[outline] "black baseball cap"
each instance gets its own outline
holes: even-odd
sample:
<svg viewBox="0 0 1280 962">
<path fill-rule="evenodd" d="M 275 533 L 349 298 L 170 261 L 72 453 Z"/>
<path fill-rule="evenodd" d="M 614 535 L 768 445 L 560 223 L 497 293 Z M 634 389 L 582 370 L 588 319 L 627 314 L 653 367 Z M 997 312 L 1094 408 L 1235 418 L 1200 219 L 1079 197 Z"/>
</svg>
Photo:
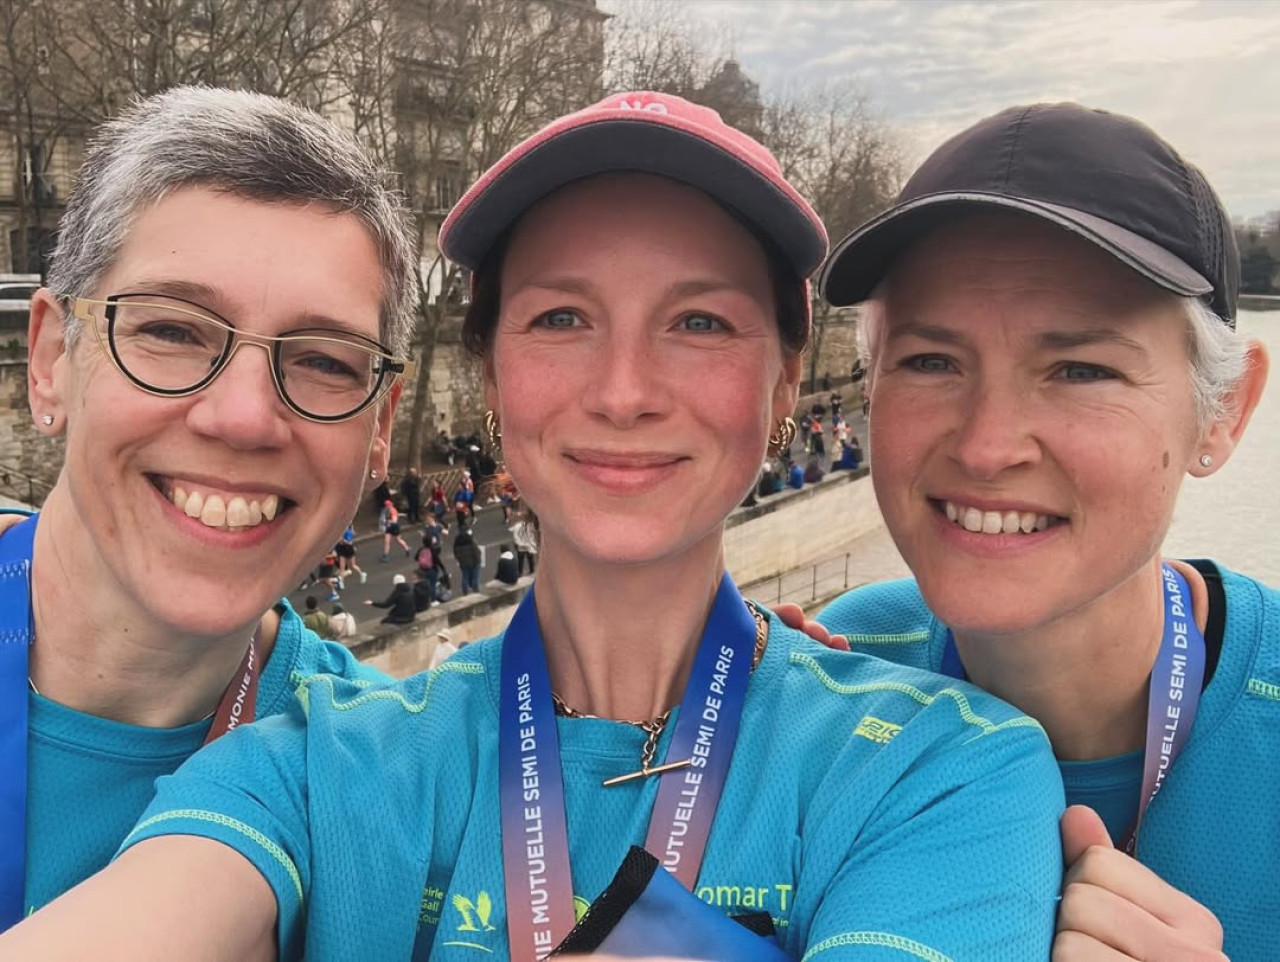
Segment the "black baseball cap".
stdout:
<svg viewBox="0 0 1280 962">
<path fill-rule="evenodd" d="M 935 150 L 904 186 L 894 206 L 854 231 L 837 245 L 820 275 L 820 291 L 833 305 L 842 306 L 865 300 L 908 246 L 942 224 L 976 211 L 1005 209 L 1044 219 L 1096 245 L 1159 286 L 1179 295 L 1202 297 L 1228 325 L 1234 327 L 1240 275 L 1239 256 L 1229 218 L 1203 174 L 1144 124 L 1125 116 L 1069 103 L 1011 107 L 976 123 Z"/>
</svg>

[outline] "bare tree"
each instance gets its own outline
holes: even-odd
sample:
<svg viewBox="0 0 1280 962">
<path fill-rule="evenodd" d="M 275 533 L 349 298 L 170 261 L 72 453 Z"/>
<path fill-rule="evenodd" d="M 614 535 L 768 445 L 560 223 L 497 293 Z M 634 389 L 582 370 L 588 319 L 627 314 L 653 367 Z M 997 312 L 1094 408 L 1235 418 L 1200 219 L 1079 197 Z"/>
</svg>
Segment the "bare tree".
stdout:
<svg viewBox="0 0 1280 962">
<path fill-rule="evenodd" d="M 765 104 L 763 139 L 780 162 L 784 175 L 808 198 L 824 222 L 833 242 L 889 206 L 900 189 L 905 168 L 901 143 L 894 129 L 877 114 L 865 90 L 847 82 L 785 88 L 776 91 Z M 813 307 L 813 328 L 809 353 L 809 382 L 815 384 L 828 320 L 835 314 L 833 307 L 816 298 Z"/>
<path fill-rule="evenodd" d="M 434 249 L 434 230 L 467 185 L 520 141 L 556 117 L 589 104 L 601 95 L 602 39 L 594 9 L 552 0 L 415 0 L 373 0 L 378 5 L 348 63 L 349 103 L 355 131 L 397 172 L 424 245 L 425 268 L 420 274 L 420 303 L 415 338 L 421 374 L 414 385 L 408 424 L 407 464 L 420 465 L 424 445 L 430 371 L 441 327 L 463 309 L 465 284 L 460 268 L 445 261 Z"/>
<path fill-rule="evenodd" d="M 693 19 L 677 0 L 629 0 L 607 27 L 605 81 L 611 91 L 647 90 L 677 95 L 701 103 L 700 93 L 726 60 L 727 38 L 723 32 L 708 31 L 705 25 Z"/>
</svg>

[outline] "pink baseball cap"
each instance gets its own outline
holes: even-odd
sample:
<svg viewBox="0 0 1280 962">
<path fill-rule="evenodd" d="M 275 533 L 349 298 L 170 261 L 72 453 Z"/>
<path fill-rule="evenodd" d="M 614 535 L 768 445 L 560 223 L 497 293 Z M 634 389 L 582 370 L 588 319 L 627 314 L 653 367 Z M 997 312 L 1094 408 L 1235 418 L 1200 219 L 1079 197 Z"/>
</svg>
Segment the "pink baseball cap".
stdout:
<svg viewBox="0 0 1280 962">
<path fill-rule="evenodd" d="M 651 92 L 629 92 L 610 96 L 594 105 L 558 119 L 508 152 L 465 193 L 448 215 L 439 233 L 439 249 L 452 261 L 475 271 L 498 238 L 526 211 L 544 197 L 574 181 L 607 172 L 644 172 L 667 177 L 701 190 L 772 242 L 803 279 L 815 271 L 826 256 L 828 240 L 823 223 L 806 200 L 788 183 L 771 153 L 753 138 L 725 123 L 716 111 L 673 95 Z"/>
</svg>

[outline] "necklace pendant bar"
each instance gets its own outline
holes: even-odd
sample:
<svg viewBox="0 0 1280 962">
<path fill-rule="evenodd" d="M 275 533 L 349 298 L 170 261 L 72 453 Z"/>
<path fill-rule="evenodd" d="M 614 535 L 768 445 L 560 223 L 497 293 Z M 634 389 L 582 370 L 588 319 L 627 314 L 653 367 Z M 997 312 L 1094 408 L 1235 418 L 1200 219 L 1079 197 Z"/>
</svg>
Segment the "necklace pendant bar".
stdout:
<svg viewBox="0 0 1280 962">
<path fill-rule="evenodd" d="M 632 781 L 686 768 L 692 766 L 692 758 L 679 761 L 665 763 L 651 768 L 644 768 L 634 772 L 612 777 L 601 782 L 603 787 L 612 787 Z"/>
</svg>

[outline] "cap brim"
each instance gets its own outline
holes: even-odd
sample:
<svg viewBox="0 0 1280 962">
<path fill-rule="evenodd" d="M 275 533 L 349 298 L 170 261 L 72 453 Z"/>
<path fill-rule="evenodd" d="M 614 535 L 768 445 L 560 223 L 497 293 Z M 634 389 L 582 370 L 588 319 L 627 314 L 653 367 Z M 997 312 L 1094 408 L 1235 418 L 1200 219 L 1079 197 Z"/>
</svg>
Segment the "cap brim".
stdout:
<svg viewBox="0 0 1280 962">
<path fill-rule="evenodd" d="M 1089 213 L 1043 202 L 983 192 L 950 192 L 923 196 L 901 204 L 868 222 L 838 244 L 823 269 L 819 283 L 820 294 L 835 306 L 846 306 L 867 299 L 907 247 L 930 232 L 964 214 L 986 209 L 1005 209 L 1031 215 L 1063 228 L 1106 251 L 1130 268 L 1169 291 L 1184 296 L 1200 296 L 1212 293 L 1213 285 L 1181 259 L 1143 237 Z"/>
<path fill-rule="evenodd" d="M 539 200 L 572 182 L 607 172 L 642 172 L 667 177 L 703 191 L 772 241 L 803 278 L 813 274 L 825 257 L 827 237 L 804 212 L 803 199 L 791 196 L 731 151 L 677 127 L 645 118 L 636 120 L 612 119 L 588 122 L 563 130 L 537 143 L 486 182 L 478 182 L 447 219 L 440 236 L 441 249 L 449 259 L 474 271 L 503 232 Z"/>
</svg>

